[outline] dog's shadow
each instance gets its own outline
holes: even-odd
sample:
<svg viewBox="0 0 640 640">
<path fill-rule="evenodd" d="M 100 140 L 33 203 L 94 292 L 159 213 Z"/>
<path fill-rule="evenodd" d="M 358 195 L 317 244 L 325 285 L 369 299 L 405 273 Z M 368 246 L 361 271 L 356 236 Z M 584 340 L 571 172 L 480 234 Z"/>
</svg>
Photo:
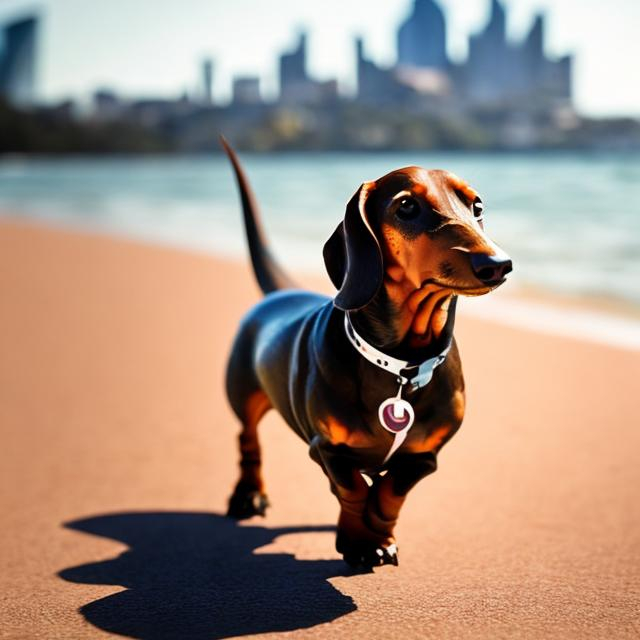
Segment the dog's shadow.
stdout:
<svg viewBox="0 0 640 640">
<path fill-rule="evenodd" d="M 103 630 L 138 639 L 182 639 L 201 640 L 305 628 L 331 621 L 357 609 L 352 599 L 342 594 L 327 581 L 330 577 L 349 574 L 345 564 L 338 560 L 296 560 L 293 555 L 282 553 L 253 553 L 283 534 L 335 530 L 328 526 L 313 527 L 269 528 L 261 526 L 241 526 L 226 517 L 209 513 L 168 512 L 103 515 L 66 523 L 67 528 L 118 540 L 130 548 L 114 559 L 64 569 L 58 576 L 73 583 L 120 585 L 126 589 L 85 605 L 79 610 L 88 622 Z"/>
</svg>

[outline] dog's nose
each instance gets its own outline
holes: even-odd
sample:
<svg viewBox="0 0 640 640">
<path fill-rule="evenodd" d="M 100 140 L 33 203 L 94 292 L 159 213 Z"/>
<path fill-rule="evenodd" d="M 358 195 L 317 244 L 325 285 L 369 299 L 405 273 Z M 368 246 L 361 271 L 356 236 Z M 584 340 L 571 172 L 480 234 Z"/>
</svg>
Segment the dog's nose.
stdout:
<svg viewBox="0 0 640 640">
<path fill-rule="evenodd" d="M 512 261 L 503 254 L 502 256 L 496 255 L 490 255 L 482 253 L 471 254 L 471 266 L 476 277 L 485 284 L 491 284 L 501 282 L 508 273 L 512 271 Z"/>
</svg>

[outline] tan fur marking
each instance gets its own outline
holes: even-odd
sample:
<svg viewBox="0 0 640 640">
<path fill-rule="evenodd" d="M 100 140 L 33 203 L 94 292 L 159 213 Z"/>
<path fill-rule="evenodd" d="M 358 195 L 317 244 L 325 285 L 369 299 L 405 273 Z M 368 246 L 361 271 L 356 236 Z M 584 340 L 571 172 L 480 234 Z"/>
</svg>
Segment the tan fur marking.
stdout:
<svg viewBox="0 0 640 640">
<path fill-rule="evenodd" d="M 240 481 L 249 486 L 255 487 L 256 490 L 263 491 L 263 482 L 261 472 L 261 451 L 257 431 L 257 425 L 266 412 L 271 408 L 271 404 L 266 394 L 260 390 L 250 395 L 245 405 L 245 414 L 241 433 L 239 437 L 241 458 L 241 476 Z"/>
<path fill-rule="evenodd" d="M 246 425 L 249 427 L 255 427 L 267 411 L 271 408 L 271 404 L 266 394 L 261 390 L 259 390 L 250 395 L 245 406 L 245 413 Z"/>
<path fill-rule="evenodd" d="M 350 428 L 332 416 L 328 416 L 325 420 L 320 421 L 320 427 L 323 434 L 333 445 L 342 444 L 354 447 L 365 446 L 367 442 L 367 435 L 361 431 Z"/>
<path fill-rule="evenodd" d="M 449 183 L 454 189 L 463 193 L 469 202 L 473 202 L 477 198 L 477 193 L 465 182 L 457 176 L 453 174 L 449 174 Z"/>
<path fill-rule="evenodd" d="M 449 433 L 451 429 L 447 426 L 436 429 L 425 441 L 424 444 L 425 451 L 432 451 L 438 447 Z"/>
<path fill-rule="evenodd" d="M 406 448 L 410 453 L 422 453 L 436 451 L 440 447 L 447 436 L 452 430 L 450 426 L 443 426 L 437 428 L 422 441 L 411 441 Z"/>
<path fill-rule="evenodd" d="M 385 287 L 389 297 L 399 311 L 399 328 L 401 335 L 406 335 L 410 330 L 415 346 L 421 346 L 430 340 L 439 336 L 446 323 L 448 312 L 448 304 L 442 300 L 451 296 L 452 290 L 436 284 L 428 284 L 422 287 L 422 282 L 438 273 L 440 265 L 439 259 L 440 253 L 428 237 L 422 236 L 413 241 L 407 241 L 398 230 L 387 224 L 382 224 L 382 248 L 385 261 Z"/>
</svg>

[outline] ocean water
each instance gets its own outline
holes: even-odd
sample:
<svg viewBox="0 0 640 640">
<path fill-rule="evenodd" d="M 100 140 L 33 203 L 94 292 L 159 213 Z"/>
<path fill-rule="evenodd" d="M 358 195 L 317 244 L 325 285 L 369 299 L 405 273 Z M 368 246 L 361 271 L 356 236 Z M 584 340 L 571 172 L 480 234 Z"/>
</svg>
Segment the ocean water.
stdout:
<svg viewBox="0 0 640 640">
<path fill-rule="evenodd" d="M 610 298 L 640 306 L 640 154 L 524 154 L 410 153 L 358 154 L 303 153 L 276 155 L 241 154 L 261 205 L 265 226 L 277 256 L 286 268 L 322 271 L 322 245 L 343 216 L 345 204 L 362 182 L 374 179 L 398 167 L 415 164 L 430 168 L 446 168 L 461 176 L 480 192 L 485 204 L 486 232 L 514 258 L 513 283 L 584 297 Z M 227 160 L 222 156 L 195 156 L 120 158 L 0 159 L 0 215 L 36 219 L 93 231 L 106 232 L 235 257 L 247 255 L 236 188 Z"/>
</svg>

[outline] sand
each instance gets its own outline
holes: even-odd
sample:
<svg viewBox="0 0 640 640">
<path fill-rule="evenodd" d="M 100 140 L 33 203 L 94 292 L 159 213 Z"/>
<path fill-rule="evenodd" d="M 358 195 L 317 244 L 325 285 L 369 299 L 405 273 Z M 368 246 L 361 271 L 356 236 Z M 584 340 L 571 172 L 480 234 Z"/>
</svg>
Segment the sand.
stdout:
<svg viewBox="0 0 640 640">
<path fill-rule="evenodd" d="M 305 447 L 272 412 L 262 425 L 266 477 L 273 506 L 267 517 L 238 525 L 222 517 L 236 473 L 236 424 L 223 396 L 223 365 L 238 318 L 260 297 L 247 265 L 114 239 L 4 222 L 0 228 L 0 638 L 94 638 L 117 635 L 138 638 L 220 638 L 259 633 L 299 638 L 637 638 L 640 634 L 640 427 L 637 414 L 640 352 L 523 330 L 466 315 L 462 303 L 457 328 L 468 387 L 469 408 L 463 428 L 441 453 L 439 471 L 414 489 L 401 516 L 398 532 L 401 566 L 352 575 L 332 548 L 337 506 L 319 469 L 308 459 Z"/>
</svg>

